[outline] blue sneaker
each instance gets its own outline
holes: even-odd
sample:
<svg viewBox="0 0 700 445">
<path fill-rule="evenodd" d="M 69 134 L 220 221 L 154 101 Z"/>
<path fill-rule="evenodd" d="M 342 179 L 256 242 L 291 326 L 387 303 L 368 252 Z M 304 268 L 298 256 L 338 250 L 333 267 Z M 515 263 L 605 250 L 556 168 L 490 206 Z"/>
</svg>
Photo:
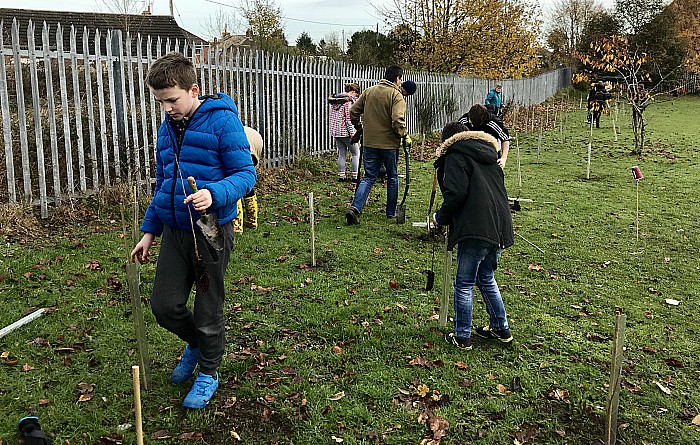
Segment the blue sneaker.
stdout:
<svg viewBox="0 0 700 445">
<path fill-rule="evenodd" d="M 183 407 L 193 409 L 200 409 L 206 407 L 219 385 L 219 376 L 217 372 L 215 377 L 200 372 L 197 377 L 190 391 L 184 400 L 182 404 Z"/>
<path fill-rule="evenodd" d="M 174 383 L 177 384 L 184 382 L 194 375 L 194 371 L 198 363 L 199 348 L 191 348 L 187 345 L 178 364 L 173 371 L 169 379 Z"/>
</svg>

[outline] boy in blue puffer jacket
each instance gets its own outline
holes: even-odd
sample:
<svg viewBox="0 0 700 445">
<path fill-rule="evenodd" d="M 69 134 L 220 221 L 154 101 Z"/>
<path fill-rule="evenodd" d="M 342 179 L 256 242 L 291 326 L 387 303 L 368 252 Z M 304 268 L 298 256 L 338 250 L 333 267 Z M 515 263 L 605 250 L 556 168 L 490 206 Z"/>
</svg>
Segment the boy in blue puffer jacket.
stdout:
<svg viewBox="0 0 700 445">
<path fill-rule="evenodd" d="M 131 253 L 131 260 L 149 261 L 149 251 L 155 237 L 162 236 L 151 300 L 152 309 L 158 323 L 188 344 L 170 378 L 175 383 L 182 383 L 194 376 L 198 364 L 199 370 L 191 390 L 182 403 L 184 407 L 198 409 L 206 406 L 219 385 L 218 369 L 225 350 L 224 311 L 224 277 L 233 245 L 233 221 L 237 211 L 236 202 L 253 189 L 257 179 L 248 143 L 234 100 L 222 93 L 201 97 L 194 68 L 190 60 L 178 53 L 170 53 L 155 61 L 147 72 L 146 83 L 166 115 L 158 131 L 156 149 L 156 181 L 154 194 L 141 226 L 144 235 Z M 209 244 L 195 223 L 203 210 L 217 215 L 223 237 L 223 249 L 218 250 Z M 194 265 L 199 263 L 209 277 L 209 285 L 206 290 L 197 284 L 193 312 L 188 308 L 187 301 L 197 276 Z M 187 176 L 195 177 L 198 191 L 191 193 L 186 181 Z M 195 247 L 199 253 L 200 261 L 195 257 Z"/>
</svg>

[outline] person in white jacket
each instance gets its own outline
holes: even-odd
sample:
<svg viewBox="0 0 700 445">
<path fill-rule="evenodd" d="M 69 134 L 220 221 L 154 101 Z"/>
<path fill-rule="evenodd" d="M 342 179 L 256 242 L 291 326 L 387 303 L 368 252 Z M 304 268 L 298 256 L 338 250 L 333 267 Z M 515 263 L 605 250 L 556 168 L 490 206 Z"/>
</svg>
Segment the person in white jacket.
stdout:
<svg viewBox="0 0 700 445">
<path fill-rule="evenodd" d="M 233 221 L 234 233 L 238 234 L 242 234 L 245 227 L 253 229 L 257 229 L 258 225 L 258 202 L 255 187 L 250 192 L 237 202 L 238 213 L 236 217 Z M 252 128 L 244 125 L 244 130 L 250 146 L 251 156 L 256 170 L 262 157 L 264 143 L 262 137 L 259 132 Z"/>
</svg>

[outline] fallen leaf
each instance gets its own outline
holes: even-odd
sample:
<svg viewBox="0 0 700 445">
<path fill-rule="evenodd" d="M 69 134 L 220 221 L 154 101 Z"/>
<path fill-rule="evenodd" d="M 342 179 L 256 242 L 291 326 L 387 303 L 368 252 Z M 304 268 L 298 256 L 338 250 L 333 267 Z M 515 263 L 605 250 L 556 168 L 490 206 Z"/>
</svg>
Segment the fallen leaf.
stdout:
<svg viewBox="0 0 700 445">
<path fill-rule="evenodd" d="M 459 382 L 458 385 L 460 387 L 466 387 L 470 386 L 473 382 L 472 380 L 466 378 Z"/>
<path fill-rule="evenodd" d="M 341 391 L 328 398 L 328 400 L 335 401 L 337 401 L 345 397 L 345 395 L 344 391 Z"/>
<path fill-rule="evenodd" d="M 676 359 L 672 358 L 670 358 L 665 361 L 668 366 L 679 368 L 683 368 L 684 366 L 684 364 L 680 361 Z"/>
<path fill-rule="evenodd" d="M 338 355 L 343 353 L 343 348 L 337 345 L 334 345 L 332 349 L 332 353 Z"/>
<path fill-rule="evenodd" d="M 81 394 L 79 397 L 78 402 L 86 402 L 92 400 L 92 399 L 94 396 L 94 394 Z"/>
<path fill-rule="evenodd" d="M 543 267 L 539 265 L 531 263 L 528 267 L 529 270 L 534 270 L 536 271 L 543 270 Z"/>
<path fill-rule="evenodd" d="M 418 394 L 422 397 L 426 396 L 429 391 L 430 391 L 428 386 L 424 384 L 420 384 L 417 389 L 418 390 Z"/>
<path fill-rule="evenodd" d="M 691 422 L 693 425 L 700 426 L 700 414 L 699 414 L 695 416 Z"/>
<path fill-rule="evenodd" d="M 337 437 L 334 435 L 330 437 L 337 443 L 341 443 L 345 440 L 342 438 Z"/>
<path fill-rule="evenodd" d="M 172 436 L 167 430 L 163 429 L 155 432 L 151 435 L 151 439 L 158 440 L 164 439 L 168 439 L 172 438 Z"/>
<path fill-rule="evenodd" d="M 429 423 L 430 427 L 433 432 L 433 440 L 438 441 L 446 435 L 446 432 L 449 427 L 449 422 L 445 419 L 439 416 L 435 416 L 430 418 Z"/>
<path fill-rule="evenodd" d="M 500 384 L 499 383 L 496 387 L 500 395 L 507 395 L 511 394 L 511 390 L 510 392 L 504 385 Z"/>
<path fill-rule="evenodd" d="M 642 348 L 643 351 L 647 353 L 654 354 L 658 351 L 654 348 L 649 346 L 646 346 Z"/>
<path fill-rule="evenodd" d="M 237 440 L 237 441 L 241 441 L 241 437 L 239 435 L 236 431 L 230 431 L 230 437 Z"/>
<path fill-rule="evenodd" d="M 658 382 L 654 381 L 653 383 L 663 392 L 668 395 L 671 395 L 671 390 L 667 387 Z"/>
<path fill-rule="evenodd" d="M 374 247 L 373 252 L 378 254 L 381 253 L 382 253 L 382 249 L 380 248 L 375 248 Z"/>
<path fill-rule="evenodd" d="M 28 372 L 34 369 L 33 367 L 27 364 L 23 364 L 21 369 L 23 373 L 24 372 Z"/>
<path fill-rule="evenodd" d="M 181 434 L 177 437 L 181 440 L 202 440 L 203 437 L 201 432 L 187 432 Z"/>
<path fill-rule="evenodd" d="M 469 365 L 467 363 L 460 361 L 456 362 L 455 363 L 456 368 L 462 370 L 467 370 L 469 369 Z"/>
<path fill-rule="evenodd" d="M 561 389 L 554 389 L 547 392 L 546 397 L 550 400 L 557 400 L 561 401 L 565 400 L 569 398 L 569 393 L 567 390 Z"/>
</svg>

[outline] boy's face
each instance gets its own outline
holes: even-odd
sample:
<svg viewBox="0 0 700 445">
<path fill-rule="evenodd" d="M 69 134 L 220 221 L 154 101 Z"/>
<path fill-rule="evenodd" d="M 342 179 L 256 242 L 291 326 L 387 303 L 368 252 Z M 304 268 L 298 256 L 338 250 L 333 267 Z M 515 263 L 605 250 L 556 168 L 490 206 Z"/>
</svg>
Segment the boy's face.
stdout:
<svg viewBox="0 0 700 445">
<path fill-rule="evenodd" d="M 187 90 L 177 86 L 160 89 L 149 88 L 158 103 L 159 102 L 163 111 L 169 115 L 174 121 L 181 121 L 186 117 L 190 117 L 201 103 L 198 98 L 200 90 L 198 84 L 194 84 Z"/>
</svg>

